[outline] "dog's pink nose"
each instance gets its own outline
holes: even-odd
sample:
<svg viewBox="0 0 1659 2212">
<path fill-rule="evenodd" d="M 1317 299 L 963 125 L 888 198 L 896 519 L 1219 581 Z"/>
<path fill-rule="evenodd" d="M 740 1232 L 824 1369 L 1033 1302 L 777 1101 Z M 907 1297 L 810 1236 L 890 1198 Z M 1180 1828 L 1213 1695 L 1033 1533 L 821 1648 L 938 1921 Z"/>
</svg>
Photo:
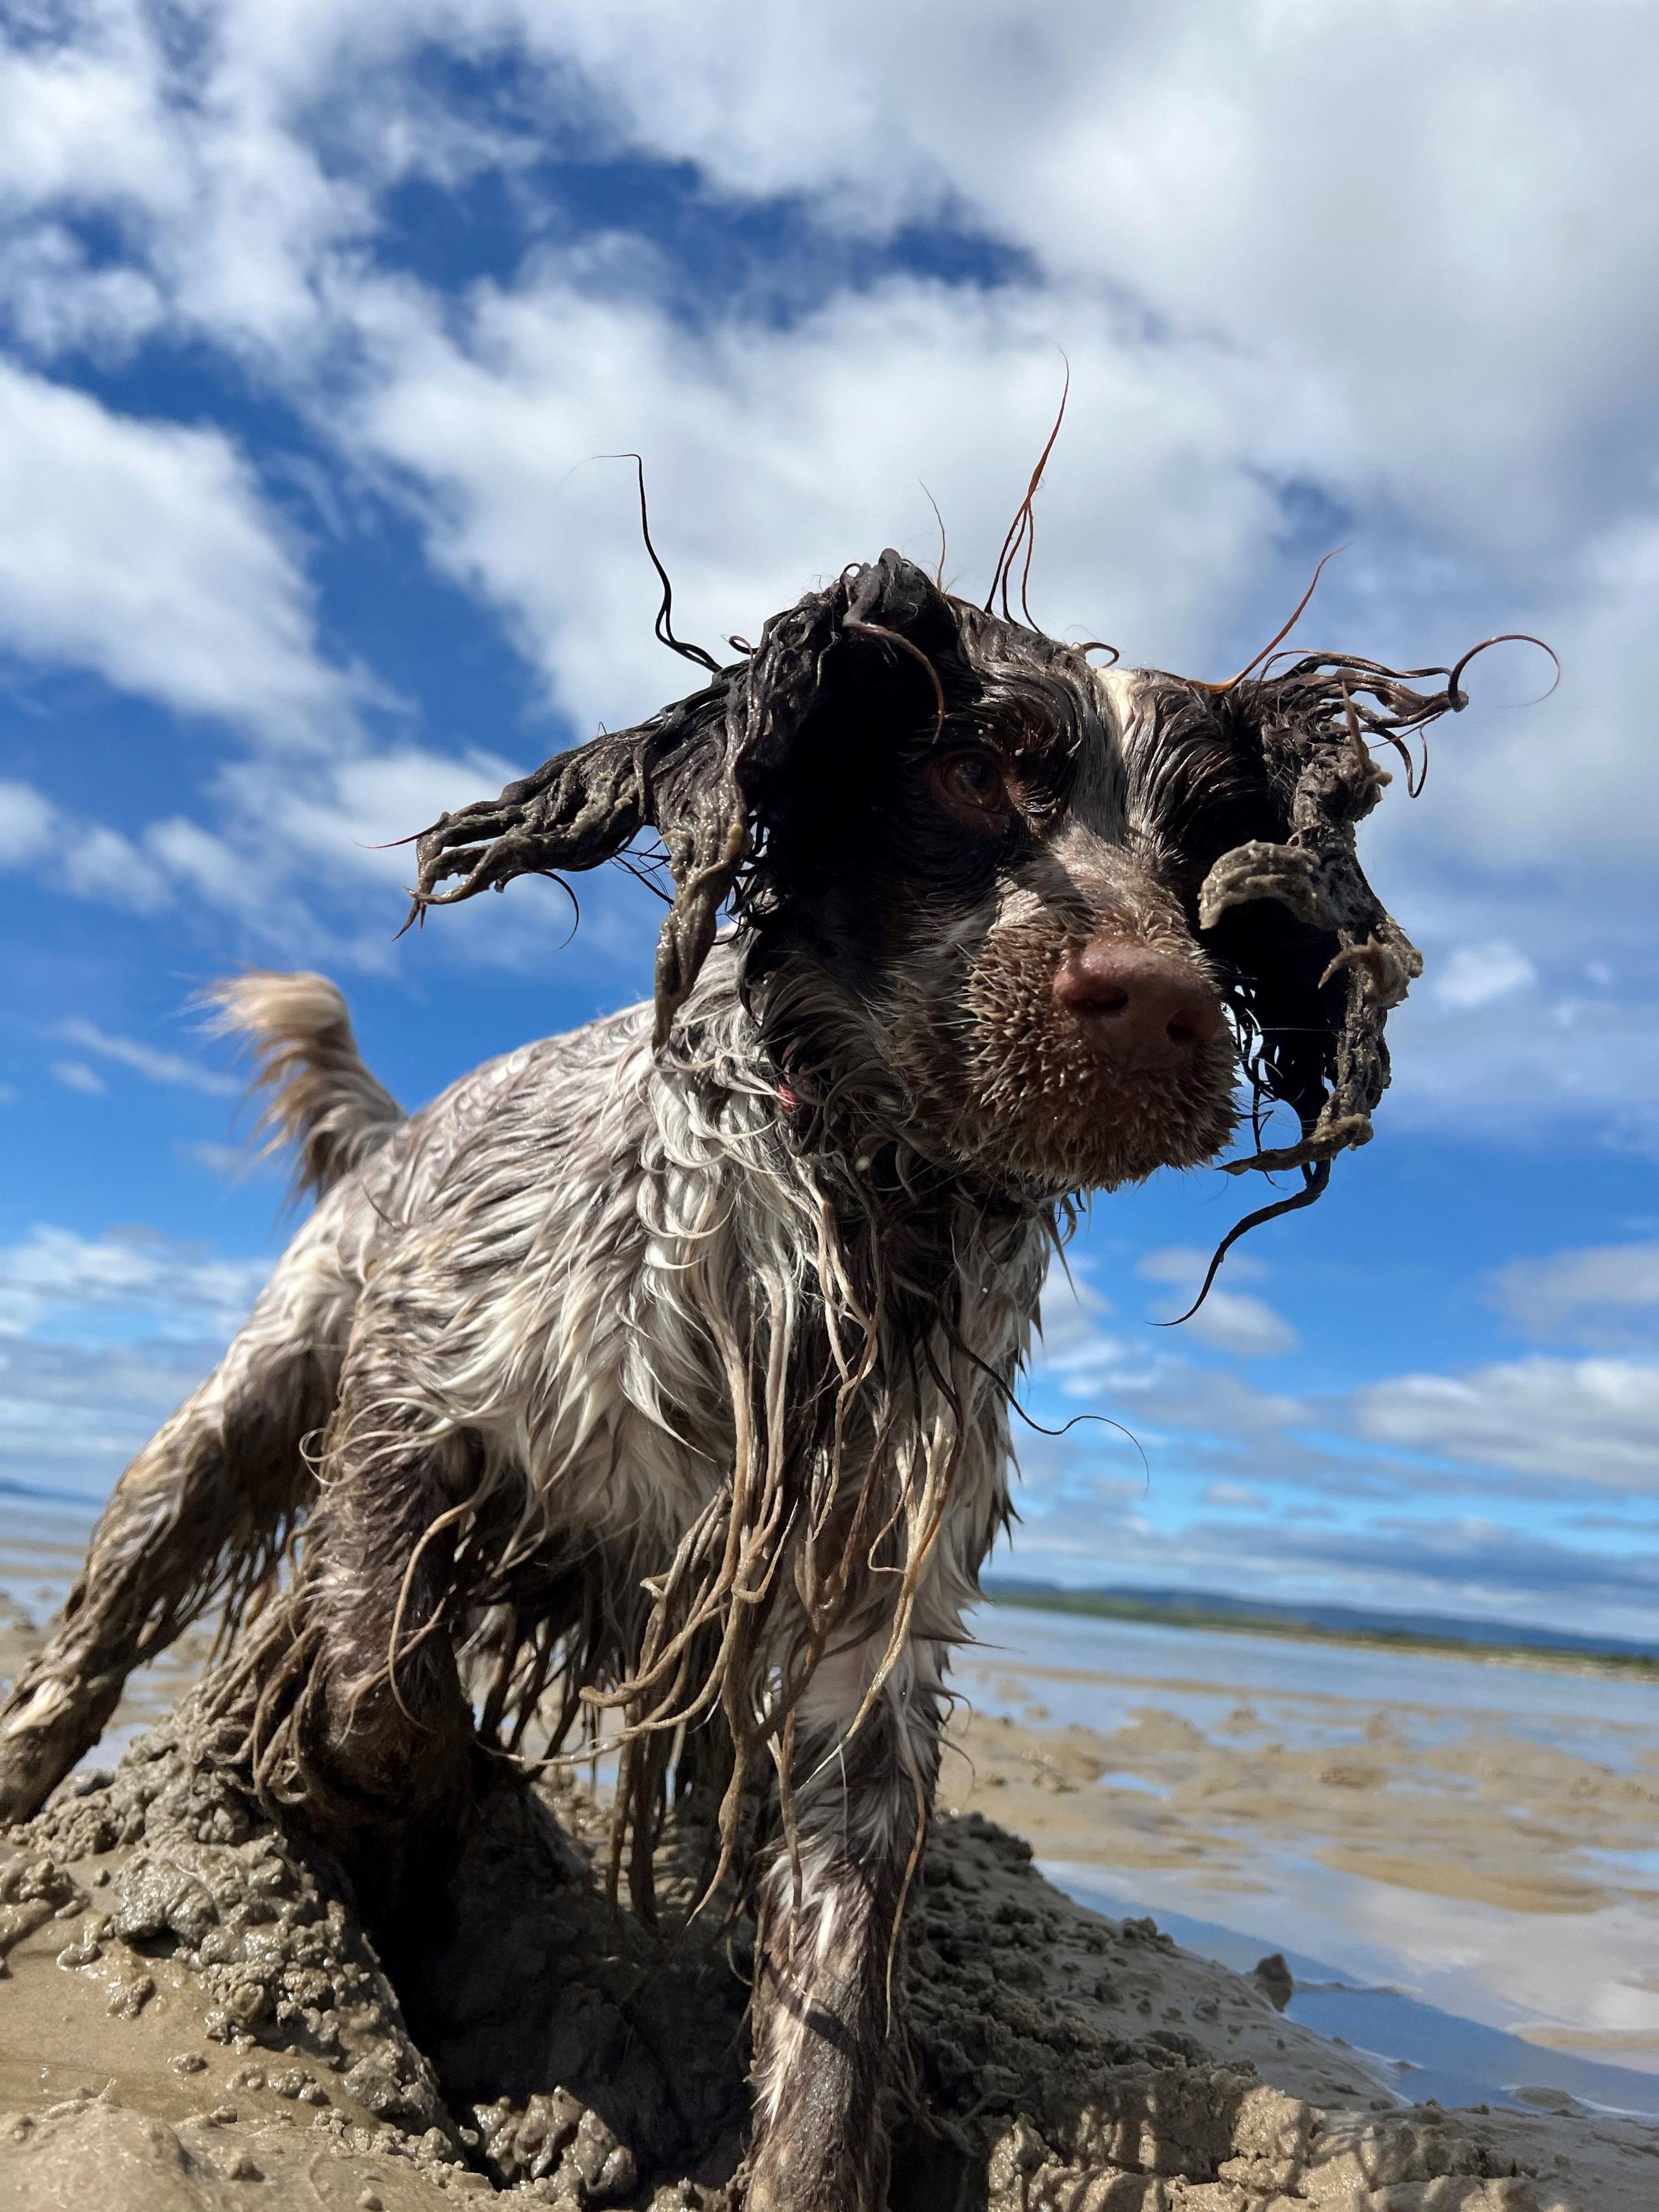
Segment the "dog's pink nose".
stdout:
<svg viewBox="0 0 1659 2212">
<path fill-rule="evenodd" d="M 1054 976 L 1054 993 L 1057 1003 L 1080 1022 L 1094 1044 L 1120 1066 L 1140 1072 L 1180 1067 L 1217 1036 L 1224 1022 L 1220 998 L 1212 985 L 1179 957 L 1143 944 L 1101 937 L 1069 951 Z"/>
</svg>

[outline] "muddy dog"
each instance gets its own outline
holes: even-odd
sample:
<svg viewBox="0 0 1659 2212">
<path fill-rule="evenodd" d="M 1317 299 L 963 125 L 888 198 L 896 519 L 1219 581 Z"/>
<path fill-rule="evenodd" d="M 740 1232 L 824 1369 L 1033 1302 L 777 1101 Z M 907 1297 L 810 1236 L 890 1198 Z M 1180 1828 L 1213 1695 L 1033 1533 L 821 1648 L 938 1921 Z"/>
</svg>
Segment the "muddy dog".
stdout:
<svg viewBox="0 0 1659 2212">
<path fill-rule="evenodd" d="M 319 1201 L 221 1365 L 127 1470 L 51 1643 L 16 1686 L 0 1723 L 0 1814 L 27 1814 L 99 1734 L 131 1669 L 211 1603 L 243 1627 L 217 1679 L 264 1790 L 295 1803 L 368 1880 L 409 1838 L 453 1832 L 479 1756 L 529 1756 L 603 1719 L 622 1745 L 618 1822 L 635 1907 L 648 1911 L 653 1825 L 688 1761 L 718 1777 L 728 1865 L 748 1783 L 766 1775 L 772 1814 L 759 1849 L 750 2207 L 858 2212 L 885 2201 L 882 2103 L 903 2056 L 892 2012 L 894 1955 L 935 1787 L 946 1668 L 988 1549 L 1009 1517 L 1010 1408 L 1047 1263 L 1079 1195 L 1216 1158 L 1250 1098 L 1259 1149 L 1230 1166 L 1301 1177 L 1251 1221 L 1318 1195 L 1336 1152 L 1364 1141 L 1388 1074 L 1382 1025 L 1421 964 L 1360 873 L 1352 833 L 1388 779 L 1372 754 L 1464 702 L 1455 669 L 1425 691 L 1371 661 L 1320 656 L 1218 685 L 1094 665 L 1077 648 L 959 600 L 891 551 L 772 619 L 757 647 L 641 726 L 599 737 L 422 835 L 417 908 L 629 855 L 654 830 L 672 887 L 651 1004 L 507 1054 L 407 1119 L 360 1061 L 338 993 L 317 976 L 249 975 L 222 988 L 223 1018 L 252 1041 L 274 1124 Z M 1261 1148 L 1261 1108 L 1294 1116 L 1289 1143 Z M 303 1518 L 290 1583 L 270 1597 L 276 1561 Z"/>
</svg>

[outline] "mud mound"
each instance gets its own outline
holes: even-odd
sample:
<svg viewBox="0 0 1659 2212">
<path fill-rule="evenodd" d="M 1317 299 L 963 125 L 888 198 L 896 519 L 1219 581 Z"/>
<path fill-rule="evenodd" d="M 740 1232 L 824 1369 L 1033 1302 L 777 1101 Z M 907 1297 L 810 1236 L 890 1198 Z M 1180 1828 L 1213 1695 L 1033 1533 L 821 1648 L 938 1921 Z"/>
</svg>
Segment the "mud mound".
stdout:
<svg viewBox="0 0 1659 2212">
<path fill-rule="evenodd" d="M 496 1786 L 483 1800 L 463 1859 L 441 1899 L 369 1936 L 332 1867 L 264 1814 L 185 1704 L 109 1774 L 79 1779 L 30 1825 L 7 1832 L 1 1873 L 0 2207 L 191 2212 L 262 2204 L 275 2212 L 420 2212 L 502 2193 L 561 2207 L 729 2207 L 744 2115 L 746 1929 L 697 1925 L 672 1947 L 606 1903 L 594 1866 L 605 1837 L 603 1812 L 580 1792 Z M 1282 2212 L 1312 2204 L 1376 2212 L 1643 2212 L 1659 2198 L 1654 2135 L 1630 2124 L 1403 2110 L 1346 2052 L 1282 2019 L 1264 1987 L 1182 1954 L 1148 1922 L 1107 1923 L 1073 1906 L 1034 1873 L 1027 1847 L 976 1816 L 941 1821 L 922 1875 L 906 1977 L 924 2117 L 899 2115 L 893 2205 L 905 2212 Z M 672 1898 L 702 1839 L 687 1832 L 667 1844 L 661 1886 Z"/>
</svg>

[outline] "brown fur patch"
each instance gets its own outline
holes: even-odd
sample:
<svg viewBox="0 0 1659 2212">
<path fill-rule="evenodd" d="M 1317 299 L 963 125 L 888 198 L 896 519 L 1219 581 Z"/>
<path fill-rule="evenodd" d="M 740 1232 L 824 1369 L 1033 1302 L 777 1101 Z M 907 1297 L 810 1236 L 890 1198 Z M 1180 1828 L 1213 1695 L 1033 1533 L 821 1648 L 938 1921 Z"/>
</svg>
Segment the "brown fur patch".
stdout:
<svg viewBox="0 0 1659 2212">
<path fill-rule="evenodd" d="M 1027 896 L 1011 900 L 973 946 L 940 945 L 903 971 L 908 988 L 895 1003 L 889 1049 L 906 1070 L 919 1123 L 939 1135 L 957 1163 L 989 1182 L 1045 1198 L 1141 1181 L 1161 1167 L 1190 1167 L 1215 1157 L 1236 1127 L 1237 1061 L 1231 1038 L 1222 1032 L 1182 1069 L 1133 1072 L 1114 1066 L 1054 998 L 1054 980 L 1068 950 L 1079 940 L 1063 915 Z M 1196 984 L 1213 989 L 1198 948 L 1176 922 L 1160 931 L 1123 929 L 1132 941 L 1167 945 L 1191 963 Z"/>
</svg>

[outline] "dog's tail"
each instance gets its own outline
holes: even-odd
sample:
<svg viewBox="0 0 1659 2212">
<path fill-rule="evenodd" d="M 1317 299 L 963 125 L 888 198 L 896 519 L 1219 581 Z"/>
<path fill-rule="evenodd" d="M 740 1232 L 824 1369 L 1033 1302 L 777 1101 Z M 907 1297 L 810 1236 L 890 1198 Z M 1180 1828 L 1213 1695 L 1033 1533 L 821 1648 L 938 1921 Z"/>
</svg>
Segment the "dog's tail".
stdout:
<svg viewBox="0 0 1659 2212">
<path fill-rule="evenodd" d="M 255 1071 L 252 1090 L 268 1093 L 258 1129 L 268 1137 L 267 1152 L 291 1145 L 296 1152 L 295 1188 L 320 1196 L 374 1152 L 404 1119 L 403 1109 L 363 1064 L 343 997 L 335 984 L 316 973 L 249 970 L 212 985 L 204 995 L 214 1033 L 243 1036 Z"/>
</svg>

